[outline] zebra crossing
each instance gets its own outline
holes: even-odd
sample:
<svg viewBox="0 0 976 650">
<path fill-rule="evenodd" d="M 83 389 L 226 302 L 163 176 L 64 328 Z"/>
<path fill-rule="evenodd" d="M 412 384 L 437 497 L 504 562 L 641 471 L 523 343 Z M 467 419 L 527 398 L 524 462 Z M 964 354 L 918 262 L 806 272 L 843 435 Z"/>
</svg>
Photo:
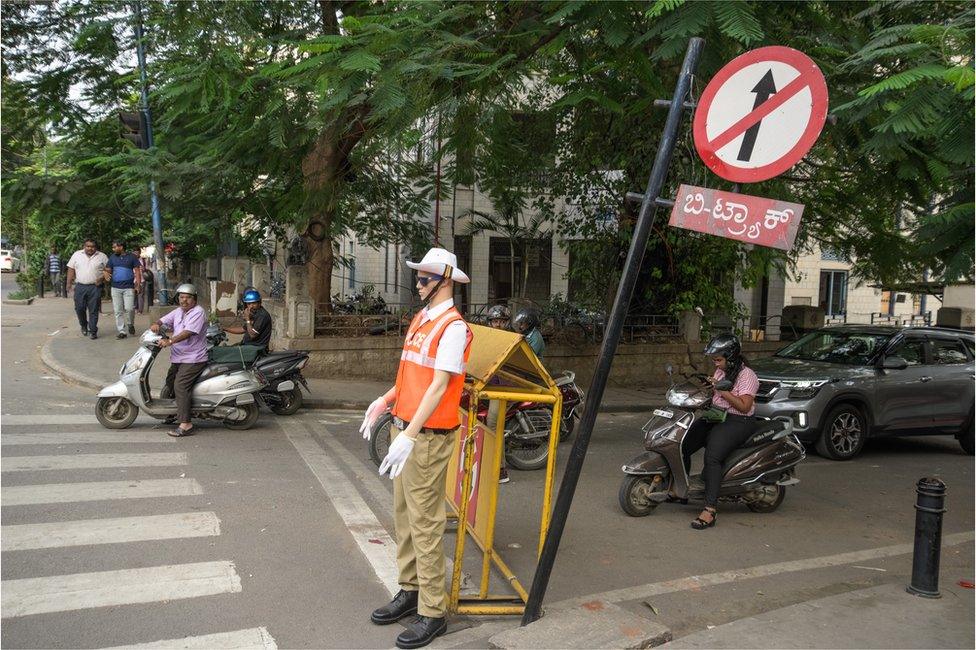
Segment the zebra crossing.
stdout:
<svg viewBox="0 0 976 650">
<path fill-rule="evenodd" d="M 218 513 L 188 507 L 187 498 L 206 494 L 202 485 L 192 477 L 192 452 L 172 452 L 173 440 L 160 431 L 142 430 L 111 431 L 99 430 L 88 422 L 53 414 L 32 416 L 2 416 L 0 475 L 7 480 L 0 494 L 5 523 L 0 528 L 0 549 L 6 562 L 9 553 L 27 554 L 67 548 L 80 555 L 102 545 L 216 538 L 222 532 Z M 216 557 L 201 561 L 155 566 L 121 566 L 106 570 L 43 576 L 44 566 L 38 566 L 38 575 L 0 581 L 0 616 L 6 622 L 28 616 L 50 614 L 98 616 L 99 609 L 151 603 L 163 604 L 206 596 L 241 594 L 242 581 L 231 558 Z M 277 648 L 275 640 L 264 626 L 169 639 L 146 639 L 134 645 L 114 646 L 134 648 Z M 92 518 L 67 517 L 62 520 L 24 520 L 57 504 L 57 512 L 66 513 L 96 502 L 119 502 L 123 500 L 140 512 L 132 516 Z M 88 453 L 95 444 L 100 450 L 111 444 L 160 446 L 136 453 Z M 180 478 L 140 478 L 139 472 L 171 468 L 180 469 Z M 77 480 L 91 471 L 93 478 L 110 471 L 124 471 L 127 480 Z M 21 517 L 8 525 L 12 511 Z"/>
</svg>

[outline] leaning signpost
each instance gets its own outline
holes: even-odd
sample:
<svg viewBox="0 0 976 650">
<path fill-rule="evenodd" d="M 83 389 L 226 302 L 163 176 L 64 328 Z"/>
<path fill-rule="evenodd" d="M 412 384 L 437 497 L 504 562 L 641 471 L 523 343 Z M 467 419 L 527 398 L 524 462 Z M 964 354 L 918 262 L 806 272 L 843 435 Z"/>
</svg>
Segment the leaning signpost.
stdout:
<svg viewBox="0 0 976 650">
<path fill-rule="evenodd" d="M 704 43 L 703 38 L 690 39 L 672 99 L 654 101 L 669 110 L 645 192 L 627 196 L 642 203 L 575 440 L 567 464 L 522 619 L 525 626 L 542 616 L 542 605 L 622 329 L 658 207 L 671 207 L 671 225 L 765 246 L 788 250 L 793 246 L 803 209 L 803 205 L 737 193 L 739 183 L 764 181 L 788 170 L 808 152 L 821 132 L 827 113 L 827 88 L 817 64 L 802 53 L 787 47 L 764 47 L 743 54 L 722 68 L 705 89 L 697 106 L 689 102 L 691 85 Z M 661 196 L 685 108 L 695 110 L 693 130 L 696 147 L 705 164 L 720 177 L 737 184 L 732 192 L 682 185 L 674 202 Z"/>
</svg>

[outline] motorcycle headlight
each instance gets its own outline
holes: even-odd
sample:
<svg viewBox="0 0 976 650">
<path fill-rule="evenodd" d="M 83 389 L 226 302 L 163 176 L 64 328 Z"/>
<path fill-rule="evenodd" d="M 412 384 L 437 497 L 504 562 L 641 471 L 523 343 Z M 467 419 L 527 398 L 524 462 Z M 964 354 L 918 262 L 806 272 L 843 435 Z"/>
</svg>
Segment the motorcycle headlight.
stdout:
<svg viewBox="0 0 976 650">
<path fill-rule="evenodd" d="M 781 383 L 784 387 L 789 389 L 789 397 L 792 399 L 808 399 L 813 397 L 819 392 L 820 388 L 829 381 L 824 379 L 822 380 L 794 381 L 785 381 Z"/>
</svg>

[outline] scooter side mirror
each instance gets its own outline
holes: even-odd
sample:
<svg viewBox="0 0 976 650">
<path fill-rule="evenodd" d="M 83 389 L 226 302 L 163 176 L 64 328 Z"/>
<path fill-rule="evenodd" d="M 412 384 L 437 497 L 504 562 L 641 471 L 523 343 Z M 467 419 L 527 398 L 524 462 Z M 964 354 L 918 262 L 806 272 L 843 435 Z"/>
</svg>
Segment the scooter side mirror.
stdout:
<svg viewBox="0 0 976 650">
<path fill-rule="evenodd" d="M 726 379 L 716 382 L 714 385 L 715 390 L 722 391 L 727 391 L 732 390 L 733 386 L 732 382 Z"/>
<path fill-rule="evenodd" d="M 666 373 L 670 378 L 673 374 L 673 367 L 671 364 L 667 364 L 665 368 Z"/>
</svg>

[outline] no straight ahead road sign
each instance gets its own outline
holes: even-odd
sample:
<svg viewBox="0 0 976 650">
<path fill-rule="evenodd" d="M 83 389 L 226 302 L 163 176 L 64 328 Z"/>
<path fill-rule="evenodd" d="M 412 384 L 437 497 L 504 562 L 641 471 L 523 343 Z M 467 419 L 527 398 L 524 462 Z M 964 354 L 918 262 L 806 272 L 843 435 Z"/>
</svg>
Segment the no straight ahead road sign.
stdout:
<svg viewBox="0 0 976 650">
<path fill-rule="evenodd" d="M 782 173 L 798 162 L 810 149 L 820 134 L 827 115 L 828 97 L 825 80 L 817 65 L 803 53 L 787 47 L 771 46 L 750 51 L 736 58 L 720 70 L 702 92 L 694 117 L 693 132 L 696 149 L 706 165 L 721 178 L 740 183 L 761 182 Z"/>
</svg>

